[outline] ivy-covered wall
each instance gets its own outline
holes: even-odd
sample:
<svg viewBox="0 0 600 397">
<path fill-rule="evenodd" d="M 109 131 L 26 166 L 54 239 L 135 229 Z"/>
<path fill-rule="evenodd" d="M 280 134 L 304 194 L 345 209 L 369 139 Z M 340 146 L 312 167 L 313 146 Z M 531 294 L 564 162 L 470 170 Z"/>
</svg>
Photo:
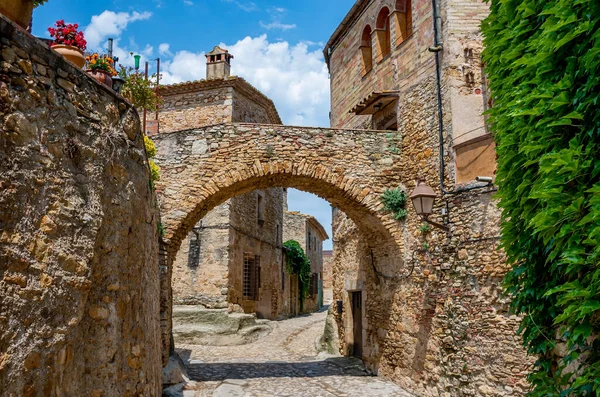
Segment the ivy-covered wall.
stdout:
<svg viewBox="0 0 600 397">
<path fill-rule="evenodd" d="M 526 348 L 539 359 L 529 378 L 534 396 L 593 395 L 600 393 L 600 341 L 597 337 L 600 326 L 600 111 L 600 3 L 596 0 L 505 0 L 491 2 L 491 13 L 483 25 L 485 44 L 484 59 L 494 101 L 489 120 L 493 128 L 499 157 L 497 179 L 503 212 L 503 244 L 513 269 L 504 281 L 513 300 L 513 310 L 524 315 L 521 327 Z"/>
</svg>

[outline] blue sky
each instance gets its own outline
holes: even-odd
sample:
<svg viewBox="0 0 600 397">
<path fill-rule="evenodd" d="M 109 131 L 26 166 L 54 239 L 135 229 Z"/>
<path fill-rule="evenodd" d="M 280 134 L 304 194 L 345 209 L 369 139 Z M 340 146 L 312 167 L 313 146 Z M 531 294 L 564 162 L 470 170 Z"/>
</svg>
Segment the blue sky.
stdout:
<svg viewBox="0 0 600 397">
<path fill-rule="evenodd" d="M 241 0 L 87 0 L 51 0 L 34 11 L 33 34 L 48 38 L 47 28 L 59 19 L 79 24 L 86 34 L 89 50 L 105 51 L 107 38 L 115 38 L 115 53 L 123 64 L 132 65 L 130 52 L 139 53 L 154 66 L 156 57 L 161 57 L 163 82 L 168 84 L 205 78 L 205 54 L 217 44 L 226 47 L 235 57 L 232 63 L 232 73 L 244 78 L 272 99 L 277 107 L 284 124 L 329 127 L 329 75 L 321 53 L 324 45 L 353 4 L 354 0 L 253 1 Z M 322 223 L 331 237 L 331 208 L 327 202 L 312 195 L 292 190 L 289 196 L 290 209 L 313 215 Z M 323 248 L 331 249 L 330 240 Z"/>
</svg>

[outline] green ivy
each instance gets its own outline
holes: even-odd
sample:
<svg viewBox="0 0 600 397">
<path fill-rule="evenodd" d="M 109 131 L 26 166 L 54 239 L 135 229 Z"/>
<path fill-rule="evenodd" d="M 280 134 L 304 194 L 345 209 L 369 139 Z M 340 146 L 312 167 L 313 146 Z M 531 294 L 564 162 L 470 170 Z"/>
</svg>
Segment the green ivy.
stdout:
<svg viewBox="0 0 600 397">
<path fill-rule="evenodd" d="M 513 267 L 505 279 L 506 290 L 512 298 L 512 309 L 523 316 L 520 329 L 528 352 L 540 357 L 528 378 L 532 385 L 531 396 L 583 396 L 600 395 L 600 281 L 600 2 L 596 0 L 502 0 L 491 2 L 491 13 L 482 25 L 485 48 L 483 56 L 494 100 L 489 119 L 497 143 L 498 163 L 497 181 L 501 207 L 503 211 L 502 244 Z M 555 355 L 556 337 L 565 340 L 568 354 L 563 358 Z M 580 363 L 572 368 L 567 368 L 568 363 Z"/>
<path fill-rule="evenodd" d="M 309 258 L 306 255 L 300 244 L 294 240 L 288 240 L 283 245 L 286 256 L 286 269 L 289 274 L 297 274 L 299 277 L 300 301 L 300 311 L 303 311 L 304 301 L 308 296 L 309 288 L 311 277 L 311 266 Z"/>
<path fill-rule="evenodd" d="M 381 200 L 384 205 L 384 210 L 388 211 L 393 213 L 395 219 L 401 221 L 405 220 L 408 213 L 406 209 L 407 195 L 400 187 L 395 189 L 386 189 L 381 198 Z"/>
</svg>

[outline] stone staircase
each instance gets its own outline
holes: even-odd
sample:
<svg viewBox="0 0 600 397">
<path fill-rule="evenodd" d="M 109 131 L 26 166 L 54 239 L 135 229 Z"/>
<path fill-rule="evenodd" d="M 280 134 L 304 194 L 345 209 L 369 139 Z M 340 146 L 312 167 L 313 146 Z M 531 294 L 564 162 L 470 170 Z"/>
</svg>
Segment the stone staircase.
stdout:
<svg viewBox="0 0 600 397">
<path fill-rule="evenodd" d="M 227 346 L 247 344 L 267 335 L 274 329 L 269 320 L 259 320 L 253 314 L 233 313 L 228 313 L 227 309 L 207 309 L 202 306 L 192 306 L 174 305 L 173 310 L 173 336 L 176 344 Z"/>
</svg>

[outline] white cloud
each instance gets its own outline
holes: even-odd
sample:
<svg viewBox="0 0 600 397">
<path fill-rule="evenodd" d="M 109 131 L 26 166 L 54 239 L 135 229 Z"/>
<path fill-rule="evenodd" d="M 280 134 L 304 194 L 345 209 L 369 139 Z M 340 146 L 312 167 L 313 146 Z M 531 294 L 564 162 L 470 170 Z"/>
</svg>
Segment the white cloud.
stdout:
<svg viewBox="0 0 600 397">
<path fill-rule="evenodd" d="M 289 125 L 329 127 L 328 113 L 330 96 L 328 71 L 320 48 L 310 51 L 306 42 L 291 45 L 287 42 L 269 42 L 266 35 L 253 38 L 247 37 L 232 45 L 220 44 L 220 46 L 229 50 L 235 57 L 232 62 L 232 74 L 245 79 L 274 101 L 284 123 Z M 162 84 L 169 84 L 205 78 L 206 64 L 204 53 L 198 54 L 180 50 L 171 60 L 164 63 Z"/>
<path fill-rule="evenodd" d="M 183 2 L 184 4 L 189 6 L 194 5 L 193 1 L 189 0 L 183 0 Z"/>
<path fill-rule="evenodd" d="M 99 15 L 92 16 L 91 23 L 85 29 L 84 33 L 90 50 L 99 50 L 104 48 L 104 41 L 110 37 L 119 37 L 126 28 L 129 23 L 141 20 L 148 20 L 153 14 L 149 12 L 144 12 L 140 13 L 135 11 L 131 13 L 124 12 L 116 13 L 112 11 L 106 10 Z"/>
<path fill-rule="evenodd" d="M 242 2 L 235 0 L 221 0 L 228 3 L 232 3 L 236 5 L 241 9 L 247 12 L 257 11 L 258 10 L 258 6 L 253 2 Z"/>
<path fill-rule="evenodd" d="M 284 16 L 287 12 L 286 8 L 276 7 L 272 7 L 268 9 L 268 13 L 270 16 L 271 22 L 266 23 L 260 20 L 259 25 L 268 30 L 279 29 L 284 31 L 296 28 L 296 24 L 286 24 L 281 21 Z"/>
<path fill-rule="evenodd" d="M 167 43 L 163 43 L 159 45 L 159 54 L 162 55 L 166 56 L 170 56 L 174 55 L 170 52 L 170 44 Z"/>
<path fill-rule="evenodd" d="M 205 78 L 206 74 L 206 59 L 204 53 L 200 53 L 198 54 L 187 51 L 178 51 L 171 61 L 166 61 L 163 65 L 162 77 L 161 84 L 172 84 L 185 81 L 192 81 Z"/>
<path fill-rule="evenodd" d="M 268 30 L 275 29 L 280 29 L 284 31 L 296 28 L 296 24 L 285 24 L 278 22 L 272 22 L 267 24 L 262 21 L 259 21 L 260 25 Z"/>
<path fill-rule="evenodd" d="M 244 78 L 273 100 L 285 124 L 307 126 L 329 126 L 329 100 L 330 96 L 328 71 L 320 47 L 314 51 L 309 50 L 307 44 L 302 42 L 292 46 L 287 42 L 270 43 L 265 35 L 254 38 L 248 37 L 231 46 L 223 45 L 235 56 L 232 66 L 232 73 Z"/>
</svg>

